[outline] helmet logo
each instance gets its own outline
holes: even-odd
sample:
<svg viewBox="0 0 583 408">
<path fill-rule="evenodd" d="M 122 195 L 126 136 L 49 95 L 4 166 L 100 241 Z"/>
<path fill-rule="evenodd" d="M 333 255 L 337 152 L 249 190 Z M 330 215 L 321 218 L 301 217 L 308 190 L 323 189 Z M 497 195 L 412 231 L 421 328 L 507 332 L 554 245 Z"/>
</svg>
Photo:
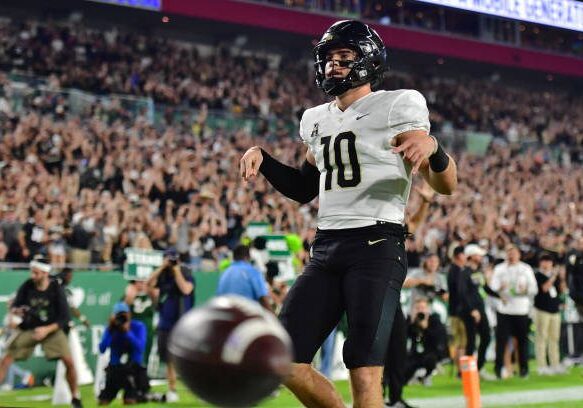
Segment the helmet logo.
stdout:
<svg viewBox="0 0 583 408">
<path fill-rule="evenodd" d="M 360 77 L 362 78 L 366 77 L 367 73 L 367 70 L 362 70 L 358 71 L 359 78 Z"/>
<path fill-rule="evenodd" d="M 324 36 L 323 36 L 321 41 L 329 41 L 333 39 L 334 38 L 333 34 L 328 32 L 329 33 L 325 33 Z"/>
</svg>

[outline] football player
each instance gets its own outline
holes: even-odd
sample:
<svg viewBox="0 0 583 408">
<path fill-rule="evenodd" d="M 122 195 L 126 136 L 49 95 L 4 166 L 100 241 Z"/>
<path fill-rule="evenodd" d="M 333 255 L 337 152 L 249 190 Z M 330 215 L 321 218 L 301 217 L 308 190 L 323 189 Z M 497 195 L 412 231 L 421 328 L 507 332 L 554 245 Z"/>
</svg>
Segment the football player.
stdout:
<svg viewBox="0 0 583 408">
<path fill-rule="evenodd" d="M 292 373 L 284 383 L 306 407 L 345 407 L 342 398 L 331 383 L 310 365 L 317 350 L 345 312 L 348 318 L 348 333 L 343 352 L 344 361 L 350 372 L 354 408 L 379 408 L 383 406 L 381 380 L 387 345 L 406 270 L 403 222 L 413 174 L 419 172 L 434 190 L 443 194 L 451 194 L 457 186 L 456 164 L 430 133 L 428 111 L 424 97 L 416 90 L 372 91 L 381 84 L 386 67 L 386 49 L 379 35 L 363 22 L 345 20 L 333 24 L 314 47 L 316 85 L 335 100 L 305 111 L 300 124 L 300 136 L 308 148 L 305 161 L 299 169 L 283 165 L 258 146 L 251 147 L 241 159 L 240 172 L 244 180 L 249 180 L 261 173 L 283 195 L 304 204 L 319 196 L 318 230 L 311 249 L 313 255 L 287 296 L 279 317 L 293 340 L 295 360 Z"/>
</svg>

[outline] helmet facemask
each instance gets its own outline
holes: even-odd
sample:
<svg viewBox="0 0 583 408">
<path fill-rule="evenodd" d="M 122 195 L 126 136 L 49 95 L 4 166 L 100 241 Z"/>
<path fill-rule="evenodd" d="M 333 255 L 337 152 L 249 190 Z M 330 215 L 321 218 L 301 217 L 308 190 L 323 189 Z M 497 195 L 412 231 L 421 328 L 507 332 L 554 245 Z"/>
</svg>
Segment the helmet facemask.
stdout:
<svg viewBox="0 0 583 408">
<path fill-rule="evenodd" d="M 362 57 L 358 51 L 351 47 L 339 45 L 340 46 L 334 46 L 324 47 L 318 56 L 318 60 L 315 62 L 317 75 L 322 75 L 321 89 L 327 94 L 333 96 L 341 95 L 350 89 L 354 87 L 354 83 L 357 78 L 356 77 L 355 67 L 358 68 L 363 62 Z M 341 49 L 346 48 L 350 49 L 356 54 L 356 58 L 353 60 L 337 60 L 333 62 L 342 68 L 350 68 L 349 72 L 344 77 L 326 77 L 326 65 L 331 61 L 327 59 L 327 54 L 334 49 Z M 365 83 L 364 81 L 361 85 Z"/>
</svg>

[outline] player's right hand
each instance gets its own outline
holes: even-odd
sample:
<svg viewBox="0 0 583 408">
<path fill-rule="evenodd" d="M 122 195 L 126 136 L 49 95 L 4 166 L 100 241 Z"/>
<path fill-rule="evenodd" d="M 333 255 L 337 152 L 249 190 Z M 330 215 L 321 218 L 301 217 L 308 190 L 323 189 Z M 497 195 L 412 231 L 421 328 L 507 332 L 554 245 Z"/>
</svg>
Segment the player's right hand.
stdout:
<svg viewBox="0 0 583 408">
<path fill-rule="evenodd" d="M 263 160 L 261 150 L 259 146 L 254 146 L 246 151 L 240 161 L 240 174 L 243 179 L 247 181 L 254 177 L 258 175 L 261 164 Z"/>
<path fill-rule="evenodd" d="M 411 130 L 399 134 L 391 140 L 392 150 L 395 153 L 401 154 L 403 158 L 411 163 L 412 169 L 412 174 L 416 175 L 422 163 L 422 162 L 430 156 L 436 148 L 434 139 L 428 136 L 427 132 L 420 130 Z"/>
</svg>

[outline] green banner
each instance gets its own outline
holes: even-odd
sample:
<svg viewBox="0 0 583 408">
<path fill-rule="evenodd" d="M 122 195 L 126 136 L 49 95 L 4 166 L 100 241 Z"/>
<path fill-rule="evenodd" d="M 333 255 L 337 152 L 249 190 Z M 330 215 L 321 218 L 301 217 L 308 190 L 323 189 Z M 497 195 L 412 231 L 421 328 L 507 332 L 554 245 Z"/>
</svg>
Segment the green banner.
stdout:
<svg viewBox="0 0 583 408">
<path fill-rule="evenodd" d="M 162 265 L 164 256 L 162 251 L 134 248 L 128 248 L 125 250 L 126 260 L 124 267 L 124 277 L 128 280 L 146 280 L 152 273 L 155 269 Z"/>
<path fill-rule="evenodd" d="M 249 238 L 253 239 L 259 236 L 267 235 L 271 233 L 272 229 L 271 225 L 267 222 L 250 222 L 246 228 L 246 234 Z"/>
<path fill-rule="evenodd" d="M 488 149 L 493 138 L 491 134 L 483 132 L 466 132 L 466 148 L 467 152 L 475 155 L 484 156 Z"/>
</svg>

